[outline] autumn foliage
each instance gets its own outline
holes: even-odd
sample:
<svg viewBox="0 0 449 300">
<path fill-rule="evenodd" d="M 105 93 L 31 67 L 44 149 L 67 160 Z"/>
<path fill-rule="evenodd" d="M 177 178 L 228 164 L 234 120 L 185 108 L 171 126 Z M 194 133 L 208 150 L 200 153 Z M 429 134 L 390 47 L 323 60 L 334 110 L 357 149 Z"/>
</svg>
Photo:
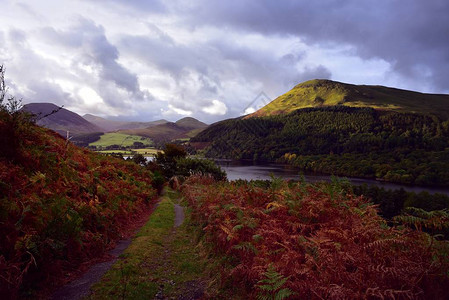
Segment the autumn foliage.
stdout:
<svg viewBox="0 0 449 300">
<path fill-rule="evenodd" d="M 440 299 L 448 297 L 449 276 L 448 245 L 447 241 L 438 241 L 425 233 L 402 226 L 390 227 L 377 213 L 377 209 L 364 198 L 348 194 L 338 181 L 330 184 L 307 185 L 303 183 L 289 183 L 275 179 L 269 188 L 261 188 L 249 183 L 216 183 L 210 178 L 192 177 L 182 186 L 182 194 L 191 207 L 193 220 L 203 229 L 204 239 L 221 261 L 221 276 L 224 284 L 230 285 L 246 297 L 262 299 L 414 299 Z"/>
<path fill-rule="evenodd" d="M 132 163 L 115 158 L 102 156 L 74 146 L 56 133 L 33 125 L 24 115 L 1 111 L 0 126 L 1 143 L 0 152 L 0 295 L 8 298 L 14 297 L 38 287 L 44 283 L 51 283 L 62 275 L 64 270 L 74 269 L 87 260 L 100 256 L 119 238 L 129 222 L 148 208 L 154 201 L 157 195 L 152 185 L 152 173 Z"/>
</svg>

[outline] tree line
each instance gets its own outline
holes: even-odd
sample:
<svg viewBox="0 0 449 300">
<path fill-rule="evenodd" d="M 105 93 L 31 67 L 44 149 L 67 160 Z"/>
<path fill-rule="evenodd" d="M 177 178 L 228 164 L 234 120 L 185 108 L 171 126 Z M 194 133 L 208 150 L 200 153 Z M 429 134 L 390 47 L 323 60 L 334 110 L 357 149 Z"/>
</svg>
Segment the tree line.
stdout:
<svg viewBox="0 0 449 300">
<path fill-rule="evenodd" d="M 449 185 L 449 120 L 440 120 L 437 116 L 414 113 L 403 113 L 377 110 L 370 108 L 359 108 L 341 106 L 301 109 L 286 115 L 282 115 L 244 119 L 240 118 L 223 121 L 211 126 L 190 141 L 195 142 L 208 142 L 209 146 L 205 150 L 206 157 L 244 159 L 266 162 L 282 162 L 297 166 L 304 170 L 346 176 L 351 176 L 378 179 L 393 182 L 411 184 L 445 186 Z"/>
</svg>

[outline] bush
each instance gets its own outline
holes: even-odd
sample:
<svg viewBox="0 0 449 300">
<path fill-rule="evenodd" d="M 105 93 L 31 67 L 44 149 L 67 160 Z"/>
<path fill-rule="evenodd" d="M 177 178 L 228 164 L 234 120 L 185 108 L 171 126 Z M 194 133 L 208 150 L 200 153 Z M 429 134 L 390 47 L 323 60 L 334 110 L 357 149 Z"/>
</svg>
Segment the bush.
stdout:
<svg viewBox="0 0 449 300">
<path fill-rule="evenodd" d="M 205 159 L 191 158 L 180 158 L 176 160 L 176 175 L 189 176 L 194 174 L 199 175 L 211 175 L 216 181 L 226 180 L 226 173 L 222 170 L 220 166 L 216 165 L 213 161 Z"/>
</svg>

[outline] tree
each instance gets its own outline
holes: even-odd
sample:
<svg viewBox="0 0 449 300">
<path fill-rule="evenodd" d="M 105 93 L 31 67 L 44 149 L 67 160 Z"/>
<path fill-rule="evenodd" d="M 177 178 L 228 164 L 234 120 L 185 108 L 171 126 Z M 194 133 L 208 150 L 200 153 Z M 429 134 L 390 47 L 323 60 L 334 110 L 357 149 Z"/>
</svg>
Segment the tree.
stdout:
<svg viewBox="0 0 449 300">
<path fill-rule="evenodd" d="M 12 115 L 13 114 L 17 113 L 21 110 L 22 106 L 22 101 L 21 99 L 17 99 L 13 96 L 9 95 L 8 97 L 8 88 L 6 87 L 5 80 L 5 69 L 3 65 L 0 65 L 0 106 L 1 110 L 6 112 Z"/>
<path fill-rule="evenodd" d="M 175 144 L 166 144 L 162 152 L 158 152 L 155 158 L 155 162 L 159 165 L 162 170 L 163 175 L 167 178 L 170 178 L 175 175 L 176 171 L 176 159 L 186 157 L 187 153 L 183 147 Z"/>
</svg>

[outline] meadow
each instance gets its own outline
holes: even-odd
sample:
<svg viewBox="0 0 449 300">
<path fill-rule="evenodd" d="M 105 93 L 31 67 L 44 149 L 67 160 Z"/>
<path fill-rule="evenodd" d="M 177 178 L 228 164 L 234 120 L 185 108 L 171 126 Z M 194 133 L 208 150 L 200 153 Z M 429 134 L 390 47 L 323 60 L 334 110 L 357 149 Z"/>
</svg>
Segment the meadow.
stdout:
<svg viewBox="0 0 449 300">
<path fill-rule="evenodd" d="M 89 146 L 104 147 L 112 146 L 113 145 L 117 145 L 123 147 L 129 147 L 133 146 L 135 142 L 139 142 L 144 144 L 146 146 L 151 146 L 153 143 L 151 139 L 144 137 L 139 136 L 120 133 L 106 133 L 100 137 L 100 140 L 89 144 Z"/>
</svg>

